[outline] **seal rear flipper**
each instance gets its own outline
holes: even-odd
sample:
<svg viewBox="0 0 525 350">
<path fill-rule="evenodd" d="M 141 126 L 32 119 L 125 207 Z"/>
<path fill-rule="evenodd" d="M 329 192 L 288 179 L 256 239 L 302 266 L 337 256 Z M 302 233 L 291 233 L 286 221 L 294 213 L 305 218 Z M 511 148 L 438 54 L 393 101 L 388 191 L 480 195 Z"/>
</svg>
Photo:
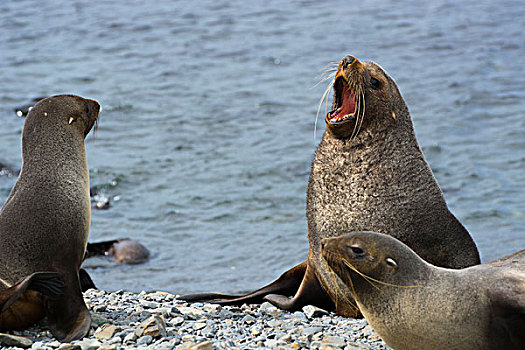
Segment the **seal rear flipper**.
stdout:
<svg viewBox="0 0 525 350">
<path fill-rule="evenodd" d="M 91 316 L 85 304 L 80 288 L 80 283 L 78 277 L 73 282 L 68 284 L 63 296 L 57 299 L 52 299 L 48 298 L 45 302 L 46 312 L 49 321 L 49 325 L 52 335 L 62 342 L 70 342 L 74 340 L 80 339 L 88 334 L 91 324 Z"/>
<path fill-rule="evenodd" d="M 269 294 L 264 297 L 264 299 L 281 309 L 291 311 L 301 310 L 305 305 L 311 305 L 319 307 L 326 310 L 331 311 L 335 309 L 335 305 L 329 296 L 322 287 L 312 268 L 307 267 L 302 282 L 293 298 L 286 297 L 285 295 Z"/>
<path fill-rule="evenodd" d="M 63 293 L 64 284 L 59 273 L 55 272 L 36 272 L 26 277 L 14 285 L 0 292 L 0 313 L 6 310 L 27 290 L 33 290 L 51 298 L 56 298 L 62 295 Z"/>
<path fill-rule="evenodd" d="M 178 298 L 188 302 L 206 302 L 224 305 L 237 305 L 255 303 L 263 303 L 265 295 L 279 293 L 285 295 L 292 295 L 296 293 L 304 277 L 307 266 L 307 261 L 302 263 L 285 272 L 276 280 L 266 286 L 244 295 L 229 295 L 213 293 L 205 293 L 185 295 Z"/>
<path fill-rule="evenodd" d="M 98 289 L 89 275 L 86 270 L 81 268 L 79 271 L 79 278 L 81 287 L 81 291 L 84 292 L 88 290 L 89 289 Z"/>
</svg>

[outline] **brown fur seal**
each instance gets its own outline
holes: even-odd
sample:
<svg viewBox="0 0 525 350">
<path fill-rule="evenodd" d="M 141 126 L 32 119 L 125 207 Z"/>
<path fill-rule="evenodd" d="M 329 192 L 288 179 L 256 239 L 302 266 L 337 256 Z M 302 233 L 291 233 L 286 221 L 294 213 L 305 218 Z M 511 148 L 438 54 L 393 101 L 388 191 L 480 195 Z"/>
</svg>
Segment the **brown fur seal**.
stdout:
<svg viewBox="0 0 525 350">
<path fill-rule="evenodd" d="M 199 294 L 182 298 L 189 301 L 207 301 L 229 304 L 248 302 L 259 302 L 263 296 L 275 305 L 285 309 L 294 310 L 308 304 L 335 308 L 339 314 L 347 316 L 358 316 L 358 310 L 342 296 L 348 294 L 345 285 L 331 274 L 330 269 L 322 258 L 320 242 L 323 238 L 337 236 L 344 232 L 360 230 L 370 230 L 388 233 L 409 245 L 423 258 L 436 265 L 453 268 L 460 268 L 480 263 L 479 254 L 471 236 L 448 209 L 441 191 L 417 142 L 408 109 L 394 81 L 383 69 L 373 62 L 361 62 L 351 56 L 346 56 L 339 63 L 332 85 L 334 89 L 333 110 L 327 114 L 325 120 L 327 128 L 314 156 L 307 193 L 307 214 L 310 249 L 307 262 L 295 267 L 292 274 L 286 273 L 273 283 L 256 291 L 241 297 L 209 294 Z M 292 299 L 287 298 L 291 289 L 295 295 Z"/>
<path fill-rule="evenodd" d="M 127 238 L 93 243 L 88 243 L 86 251 L 86 258 L 98 255 L 112 256 L 118 263 L 133 264 L 138 264 L 146 262 L 149 258 L 150 254 L 149 250 L 144 246 L 138 242 Z"/>
<path fill-rule="evenodd" d="M 421 259 L 412 249 L 391 236 L 372 232 L 355 232 L 346 235 L 322 240 L 323 255 L 329 265 L 347 286 L 348 297 L 353 298 L 370 324 L 389 346 L 395 349 L 525 349 L 525 249 L 492 262 L 458 270 L 435 267 Z"/>
<path fill-rule="evenodd" d="M 25 328 L 47 315 L 51 331 L 58 340 L 67 342 L 84 337 L 89 331 L 91 318 L 80 290 L 79 272 L 87 242 L 90 224 L 89 176 L 84 143 L 84 139 L 97 120 L 100 106 L 98 102 L 71 95 L 59 95 L 42 100 L 30 111 L 25 122 L 22 135 L 22 151 L 23 165 L 19 178 L 0 213 L 0 329 L 5 330 Z"/>
</svg>

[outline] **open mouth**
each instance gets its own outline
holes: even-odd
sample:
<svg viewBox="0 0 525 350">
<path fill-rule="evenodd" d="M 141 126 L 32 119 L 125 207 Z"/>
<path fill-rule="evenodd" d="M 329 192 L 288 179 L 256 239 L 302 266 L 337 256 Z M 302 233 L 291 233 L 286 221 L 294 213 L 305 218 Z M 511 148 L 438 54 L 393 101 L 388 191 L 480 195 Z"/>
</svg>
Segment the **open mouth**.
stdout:
<svg viewBox="0 0 525 350">
<path fill-rule="evenodd" d="M 330 124 L 340 124 L 350 120 L 355 120 L 356 111 L 357 107 L 356 105 L 355 94 L 342 76 L 339 76 L 336 80 L 334 84 L 335 98 L 335 108 L 327 114 L 326 118 L 326 122 Z"/>
</svg>

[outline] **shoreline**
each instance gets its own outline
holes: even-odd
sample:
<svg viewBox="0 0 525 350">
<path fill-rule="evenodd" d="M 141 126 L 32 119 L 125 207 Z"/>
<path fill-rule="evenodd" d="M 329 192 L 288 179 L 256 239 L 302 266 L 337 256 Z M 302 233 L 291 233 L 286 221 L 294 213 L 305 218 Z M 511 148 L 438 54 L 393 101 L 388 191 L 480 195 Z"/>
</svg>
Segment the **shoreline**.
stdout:
<svg viewBox="0 0 525 350">
<path fill-rule="evenodd" d="M 15 348 L 75 350 L 159 349 L 194 350 L 227 349 L 341 349 L 347 350 L 364 349 L 389 349 L 364 319 L 351 319 L 342 317 L 311 306 L 304 307 L 303 311 L 291 312 L 280 310 L 266 302 L 260 305 L 225 306 L 199 303 L 190 304 L 176 299 L 175 295 L 166 292 L 134 293 L 123 291 L 109 292 L 91 289 L 84 293 L 84 298 L 92 316 L 92 327 L 88 335 L 84 339 L 62 344 L 54 339 L 43 321 L 25 331 L 12 331 L 0 334 L 1 349 Z"/>
</svg>

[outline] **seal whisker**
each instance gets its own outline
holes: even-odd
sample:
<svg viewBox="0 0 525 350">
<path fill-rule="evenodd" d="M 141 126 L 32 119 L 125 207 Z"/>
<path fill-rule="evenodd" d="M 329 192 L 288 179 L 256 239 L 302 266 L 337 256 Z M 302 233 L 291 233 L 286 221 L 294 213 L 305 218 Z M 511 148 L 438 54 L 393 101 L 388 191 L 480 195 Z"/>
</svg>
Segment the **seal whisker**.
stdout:
<svg viewBox="0 0 525 350">
<path fill-rule="evenodd" d="M 365 99 L 364 93 L 362 90 L 360 96 L 360 106 L 362 103 L 362 108 L 361 117 L 359 120 L 358 118 L 359 124 L 356 135 L 360 132 L 361 128 L 365 115 L 366 104 Z M 357 124 L 357 121 L 356 122 Z"/>
<path fill-rule="evenodd" d="M 358 270 L 349 262 L 344 258 L 342 258 L 342 260 L 346 266 L 357 273 L 368 281 L 373 286 L 377 289 L 380 290 L 377 286 L 372 283 L 373 282 L 387 286 L 394 287 L 398 287 L 411 288 L 422 287 L 419 285 L 399 285 L 381 281 L 373 278 L 362 273 Z"/>
<path fill-rule="evenodd" d="M 332 89 L 334 82 L 335 81 L 331 81 L 328 85 L 323 94 L 319 102 L 318 108 L 315 120 L 314 127 L 314 141 L 316 137 L 316 132 L 317 128 L 318 118 L 323 102 L 325 102 L 326 107 L 327 105 L 328 92 Z"/>
<path fill-rule="evenodd" d="M 327 72 L 322 74 L 324 75 L 319 76 L 320 79 L 318 83 L 317 83 L 312 87 L 317 87 L 317 86 L 334 77 L 336 73 L 336 71 L 332 71 L 334 72 Z"/>
<path fill-rule="evenodd" d="M 357 92 L 359 91 L 356 85 L 352 84 L 351 87 L 354 92 L 354 96 L 356 97 L 356 113 L 355 111 L 356 120 L 354 126 L 354 128 L 350 136 L 350 139 L 354 138 L 357 134 L 358 125 L 359 121 L 359 110 L 361 103 L 361 94 Z"/>
<path fill-rule="evenodd" d="M 335 296 L 335 303 L 337 306 L 340 297 L 345 300 L 342 301 L 350 306 L 353 311 L 358 312 L 359 309 L 354 300 L 352 300 L 346 296 L 346 293 L 339 287 L 339 283 L 337 283 L 338 278 L 340 278 L 334 270 L 330 268 L 329 270 L 330 274 L 330 278 L 333 280 L 335 288 L 338 292 Z M 348 278 L 350 285 L 350 292 L 355 300 L 357 296 L 351 279 L 349 275 Z M 340 256 L 334 257 L 333 254 L 327 253 L 330 257 L 327 259 L 334 261 L 341 261 L 342 259 Z M 345 269 L 339 267 L 338 269 L 341 273 L 345 273 Z M 342 266 L 339 263 L 338 266 Z"/>
<path fill-rule="evenodd" d="M 380 282 L 362 273 L 353 266 L 348 260 L 343 257 L 341 259 L 344 264 L 349 268 L 364 278 L 370 285 L 378 290 L 380 290 L 381 289 L 372 282 Z M 351 278 L 348 279 L 351 280 Z M 353 283 L 352 286 L 353 288 Z"/>
</svg>

